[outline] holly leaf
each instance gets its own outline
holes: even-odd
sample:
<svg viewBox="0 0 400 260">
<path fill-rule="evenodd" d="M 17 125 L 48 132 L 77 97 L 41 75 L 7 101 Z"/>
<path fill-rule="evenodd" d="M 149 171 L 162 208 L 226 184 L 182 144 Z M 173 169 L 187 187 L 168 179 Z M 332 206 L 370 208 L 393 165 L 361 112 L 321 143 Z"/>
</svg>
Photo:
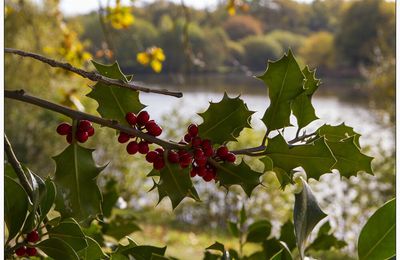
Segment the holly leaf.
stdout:
<svg viewBox="0 0 400 260">
<path fill-rule="evenodd" d="M 55 201 L 56 195 L 56 188 L 54 182 L 49 178 L 45 179 L 46 193 L 45 195 L 41 201 L 40 206 L 39 204 L 41 216 L 40 218 L 40 222 L 44 219 L 52 207 Z"/>
<path fill-rule="evenodd" d="M 235 98 L 231 98 L 225 93 L 222 100 L 217 103 L 210 102 L 209 108 L 204 112 L 199 114 L 203 119 L 203 123 L 199 125 L 199 136 L 204 139 L 208 139 L 212 140 L 214 144 L 221 144 L 230 141 L 236 141 L 241 131 L 245 128 L 251 128 L 250 121 L 251 116 L 254 112 L 249 110 L 247 106 L 239 96 Z"/>
<path fill-rule="evenodd" d="M 302 192 L 295 194 L 294 217 L 294 224 L 297 244 L 300 255 L 302 260 L 304 257 L 304 253 L 305 245 L 309 236 L 311 232 L 318 223 L 321 220 L 327 216 L 320 208 L 316 199 L 311 189 L 308 185 L 307 182 L 300 178 L 303 186 Z"/>
<path fill-rule="evenodd" d="M 103 216 L 107 218 L 111 216 L 112 210 L 118 200 L 119 196 L 119 193 L 117 185 L 117 181 L 114 179 L 109 179 L 106 183 L 102 195 L 103 199 L 102 206 Z"/>
<path fill-rule="evenodd" d="M 225 248 L 224 244 L 221 243 L 217 241 L 216 242 L 205 249 L 210 250 L 215 250 L 219 251 L 224 254 L 225 252 Z"/>
<path fill-rule="evenodd" d="M 240 164 L 238 165 L 231 163 L 226 163 L 216 164 L 217 169 L 217 177 L 219 181 L 221 186 L 228 188 L 232 185 L 240 185 L 248 196 L 250 197 L 252 192 L 256 186 L 260 185 L 260 176 L 263 174 L 253 170 L 242 160 Z"/>
<path fill-rule="evenodd" d="M 89 217 L 93 217 L 100 213 L 101 213 L 101 194 L 96 182 L 96 179 L 99 174 L 105 167 L 98 167 L 95 163 L 92 154 L 94 150 L 82 147 L 76 143 L 73 143 L 66 148 L 62 153 L 52 158 L 56 161 L 55 181 L 57 188 L 56 205 L 56 209 L 60 212 L 63 217 L 73 217 L 78 220 L 83 220 Z"/>
<path fill-rule="evenodd" d="M 82 258 L 80 259 L 90 260 L 107 259 L 107 257 L 102 250 L 99 244 L 92 238 L 88 236 L 86 236 L 86 240 L 88 244 L 88 246 L 84 249 L 78 252 L 78 255 Z"/>
<path fill-rule="evenodd" d="M 332 169 L 336 169 L 340 172 L 342 176 L 349 178 L 351 176 L 356 176 L 359 171 L 364 171 L 368 173 L 372 173 L 371 163 L 373 158 L 366 155 L 362 154 L 360 150 L 356 144 L 356 135 L 343 140 L 339 142 L 333 142 L 327 141 L 329 148 L 332 152 L 337 161 L 332 167 Z"/>
<path fill-rule="evenodd" d="M 326 124 L 322 126 L 318 129 L 318 132 L 320 136 L 324 136 L 328 141 L 338 142 L 348 138 L 351 137 L 355 136 L 354 140 L 356 145 L 360 148 L 360 146 L 359 139 L 361 135 L 354 131 L 355 130 L 351 127 L 347 126 L 343 123 L 342 124 L 334 126 L 328 125 Z"/>
<path fill-rule="evenodd" d="M 300 166 L 306 171 L 308 178 L 313 178 L 318 180 L 320 176 L 331 171 L 332 166 L 336 163 L 336 161 L 325 141 L 324 138 L 320 138 L 314 141 L 313 143 L 304 145 L 298 145 L 290 148 L 284 139 L 280 134 L 269 140 L 267 151 L 267 155 L 273 160 L 273 165 L 284 170 L 285 172 L 289 172 L 293 169 Z"/>
<path fill-rule="evenodd" d="M 273 162 L 271 158 L 267 156 L 265 156 L 259 159 L 264 165 L 264 172 L 271 171 L 273 171 Z"/>
<path fill-rule="evenodd" d="M 306 80 L 304 86 L 305 91 L 300 95 L 296 97 L 292 103 L 291 110 L 292 108 L 293 113 L 297 120 L 297 124 L 300 129 L 306 126 L 310 123 L 319 118 L 315 114 L 315 110 L 311 102 L 312 96 L 318 87 L 321 82 L 315 78 L 315 70 L 311 72 L 307 66 L 302 72 L 304 73 Z"/>
<path fill-rule="evenodd" d="M 315 238 L 313 242 L 307 247 L 306 251 L 310 250 L 321 251 L 327 251 L 331 249 L 333 247 L 338 249 L 342 248 L 348 244 L 344 241 L 337 239 L 333 234 L 329 234 L 331 228 L 328 220 L 319 230 L 318 233 L 317 238 Z"/>
<path fill-rule="evenodd" d="M 384 204 L 370 217 L 362 229 L 358 241 L 358 255 L 360 260 L 369 259 L 388 259 L 396 255 L 396 199 L 394 198 Z"/>
<path fill-rule="evenodd" d="M 117 214 L 108 223 L 102 226 L 104 227 L 103 232 L 107 235 L 113 237 L 117 240 L 119 240 L 132 233 L 136 231 L 140 231 L 141 230 L 139 226 L 134 222 L 136 219 L 133 215 L 129 214 Z"/>
<path fill-rule="evenodd" d="M 291 51 L 289 50 L 288 54 L 284 55 L 280 60 L 273 62 L 268 62 L 268 66 L 264 74 L 258 77 L 269 87 L 269 97 L 271 102 L 262 119 L 269 132 L 273 130 L 279 129 L 290 125 L 291 103 L 295 98 L 304 92 L 303 86 L 304 76 Z"/>
<path fill-rule="evenodd" d="M 285 243 L 288 247 L 291 250 L 295 248 L 296 246 L 296 239 L 294 231 L 294 226 L 292 222 L 292 221 L 288 220 L 281 228 L 281 232 L 279 240 L 285 242 Z"/>
<path fill-rule="evenodd" d="M 50 229 L 48 232 L 50 238 L 56 238 L 62 240 L 73 248 L 76 252 L 81 250 L 87 247 L 88 245 L 84 234 L 79 225 L 75 220 L 71 218 L 68 218 L 63 220 L 55 227 Z"/>
<path fill-rule="evenodd" d="M 184 198 L 188 197 L 192 198 L 197 201 L 200 201 L 200 199 L 195 188 L 194 187 L 189 174 L 188 168 L 184 169 L 180 168 L 179 164 L 171 164 L 167 162 L 164 168 L 160 170 L 160 179 L 158 183 L 153 180 L 155 185 L 153 188 L 157 187 L 159 195 L 159 203 L 164 197 L 168 197 L 171 201 L 174 210 Z"/>
<path fill-rule="evenodd" d="M 139 92 L 134 90 L 117 86 L 104 84 L 105 83 L 98 82 L 92 87 L 92 91 L 87 96 L 97 101 L 98 105 L 97 112 L 104 118 L 116 120 L 121 124 L 128 125 L 125 119 L 126 113 L 131 112 L 137 113 L 145 107 L 139 100 Z M 113 79 L 120 80 L 124 82 L 128 82 L 127 78 L 120 70 L 118 63 L 115 63 L 111 65 L 105 65 L 92 61 L 98 72 L 103 76 Z"/>
<path fill-rule="evenodd" d="M 153 259 L 154 254 L 155 255 L 164 256 L 167 247 L 159 247 L 143 245 L 139 245 L 135 246 L 132 246 L 128 248 L 124 248 L 124 249 L 118 252 L 118 253 L 123 255 L 126 256 L 131 256 L 138 260 L 144 260 Z"/>
<path fill-rule="evenodd" d="M 292 260 L 293 258 L 289 249 L 285 244 L 280 241 L 281 242 L 279 242 L 282 249 L 270 258 L 270 260 Z"/>
<path fill-rule="evenodd" d="M 266 220 L 262 220 L 252 223 L 248 228 L 248 233 L 247 235 L 246 242 L 254 242 L 256 243 L 261 242 L 266 239 L 267 239 L 271 232 L 272 226 L 270 222 Z"/>
<path fill-rule="evenodd" d="M 239 237 L 240 232 L 238 227 L 238 223 L 230 221 L 228 221 L 228 229 L 232 236 L 237 237 Z"/>
<path fill-rule="evenodd" d="M 8 233 L 8 241 L 15 237 L 18 233 L 24 223 L 27 214 L 29 203 L 28 196 L 23 187 L 18 183 L 8 176 L 4 176 L 4 219 L 7 227 Z"/>
<path fill-rule="evenodd" d="M 77 254 L 71 246 L 64 242 L 64 241 L 57 238 L 50 238 L 43 241 L 36 245 L 35 246 L 42 250 L 45 254 L 54 259 L 73 260 L 79 260 L 79 258 Z"/>
<path fill-rule="evenodd" d="M 289 175 L 286 171 L 278 167 L 274 167 L 273 170 L 281 186 L 280 187 L 283 191 L 288 184 L 293 183 L 292 178 L 293 175 Z"/>
</svg>

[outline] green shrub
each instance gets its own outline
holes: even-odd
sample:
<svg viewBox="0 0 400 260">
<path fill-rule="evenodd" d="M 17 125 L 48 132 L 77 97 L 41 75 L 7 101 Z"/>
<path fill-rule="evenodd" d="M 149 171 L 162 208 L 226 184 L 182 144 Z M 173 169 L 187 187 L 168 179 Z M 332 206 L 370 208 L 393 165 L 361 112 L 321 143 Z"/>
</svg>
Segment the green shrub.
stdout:
<svg viewBox="0 0 400 260">
<path fill-rule="evenodd" d="M 275 30 L 270 33 L 268 33 L 266 37 L 270 39 L 274 40 L 279 43 L 284 50 L 291 49 L 296 52 L 303 44 L 306 37 L 302 35 L 283 30 Z"/>
<path fill-rule="evenodd" d="M 312 68 L 316 68 L 317 67 L 321 69 L 326 69 L 334 67 L 334 37 L 331 33 L 327 32 L 318 32 L 311 35 L 305 40 L 304 45 L 300 48 L 299 52 L 304 62 Z"/>
<path fill-rule="evenodd" d="M 251 16 L 243 16 L 237 15 L 239 16 L 233 16 L 228 19 L 223 26 L 225 30 L 229 36 L 231 40 L 238 40 L 253 35 L 261 35 L 262 33 L 262 27 L 260 22 L 255 18 Z"/>
</svg>

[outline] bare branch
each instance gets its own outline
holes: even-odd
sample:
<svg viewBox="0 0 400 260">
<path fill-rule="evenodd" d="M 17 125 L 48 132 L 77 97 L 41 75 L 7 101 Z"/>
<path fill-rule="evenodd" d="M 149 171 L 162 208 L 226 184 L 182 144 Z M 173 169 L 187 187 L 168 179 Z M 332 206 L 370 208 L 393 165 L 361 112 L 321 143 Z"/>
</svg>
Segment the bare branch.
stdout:
<svg viewBox="0 0 400 260">
<path fill-rule="evenodd" d="M 71 109 L 70 108 L 53 103 L 46 100 L 25 94 L 25 90 L 19 90 L 15 91 L 5 90 L 4 93 L 5 98 L 8 98 L 17 100 L 32 104 L 53 111 L 60 113 L 74 119 L 80 120 L 85 119 L 97 124 L 118 130 L 130 134 L 134 135 L 152 143 L 154 143 L 169 149 L 187 149 L 187 146 L 179 144 L 166 141 L 152 136 L 142 132 L 134 128 L 126 126 L 121 125 L 115 120 L 110 120 L 99 117 Z"/>
<path fill-rule="evenodd" d="M 7 53 L 18 55 L 24 57 L 29 57 L 38 60 L 51 66 L 52 67 L 58 67 L 76 74 L 82 76 L 80 77 L 86 78 L 92 81 L 99 82 L 103 83 L 107 85 L 112 85 L 116 86 L 144 92 L 149 93 L 153 93 L 167 95 L 176 97 L 180 98 L 184 95 L 180 92 L 173 92 L 168 90 L 158 89 L 152 89 L 139 86 L 132 83 L 128 83 L 118 80 L 105 77 L 95 72 L 89 72 L 75 67 L 68 63 L 60 62 L 46 57 L 38 54 L 10 48 L 6 48 L 3 50 Z"/>
</svg>

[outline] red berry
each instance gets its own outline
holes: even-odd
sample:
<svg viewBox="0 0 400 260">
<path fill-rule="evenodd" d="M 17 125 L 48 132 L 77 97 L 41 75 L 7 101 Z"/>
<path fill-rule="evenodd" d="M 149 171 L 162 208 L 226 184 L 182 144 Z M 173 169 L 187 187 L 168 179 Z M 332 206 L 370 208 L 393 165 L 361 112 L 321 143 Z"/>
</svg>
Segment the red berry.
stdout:
<svg viewBox="0 0 400 260">
<path fill-rule="evenodd" d="M 203 180 L 207 182 L 209 182 L 214 178 L 212 173 L 211 171 L 207 171 L 205 175 L 203 176 Z"/>
<path fill-rule="evenodd" d="M 204 151 L 205 148 L 206 149 L 212 149 L 212 145 L 210 140 L 206 139 L 204 140 L 203 140 L 201 145 Z"/>
<path fill-rule="evenodd" d="M 154 120 L 152 120 L 148 121 L 145 125 L 145 127 L 149 134 L 153 136 L 157 136 L 161 135 L 162 132 L 162 128 L 155 123 Z"/>
<path fill-rule="evenodd" d="M 146 156 L 146 160 L 150 163 L 153 163 L 155 160 L 159 155 L 156 151 L 151 151 L 149 152 L 148 152 Z"/>
<path fill-rule="evenodd" d="M 164 152 L 165 151 L 161 148 L 156 148 L 155 150 L 158 154 L 162 156 Z"/>
<path fill-rule="evenodd" d="M 95 132 L 94 128 L 92 126 L 87 132 L 89 137 L 93 136 Z"/>
<path fill-rule="evenodd" d="M 147 111 L 142 111 L 138 114 L 137 119 L 137 123 L 140 125 L 144 125 L 149 121 L 150 117 Z"/>
<path fill-rule="evenodd" d="M 40 238 L 39 233 L 35 230 L 27 234 L 27 241 L 33 243 L 37 242 Z"/>
<path fill-rule="evenodd" d="M 197 174 L 201 177 L 205 176 L 207 172 L 205 167 L 199 167 L 197 171 Z"/>
<path fill-rule="evenodd" d="M 195 161 L 198 166 L 205 166 L 207 162 L 207 157 L 203 156 L 202 157 L 196 158 Z"/>
<path fill-rule="evenodd" d="M 199 137 L 194 137 L 192 140 L 192 147 L 197 147 L 201 146 L 202 142 L 201 138 Z"/>
<path fill-rule="evenodd" d="M 132 141 L 127 145 L 126 149 L 128 153 L 128 154 L 132 154 L 132 155 L 138 152 L 138 143 L 136 141 Z"/>
<path fill-rule="evenodd" d="M 204 153 L 202 149 L 198 148 L 195 149 L 193 155 L 194 153 L 194 158 L 199 158 L 204 156 Z"/>
<path fill-rule="evenodd" d="M 147 154 L 149 151 L 149 147 L 147 142 L 145 141 L 141 141 L 140 143 L 139 141 L 138 148 L 139 153 L 143 154 Z"/>
<path fill-rule="evenodd" d="M 92 129 L 92 123 L 90 121 L 86 120 L 82 120 L 79 122 L 78 129 L 82 132 L 87 132 L 91 127 Z"/>
<path fill-rule="evenodd" d="M 180 161 L 180 157 L 178 153 L 174 151 L 169 151 L 168 154 L 168 161 L 171 163 L 178 163 Z"/>
<path fill-rule="evenodd" d="M 88 137 L 88 133 L 86 132 L 77 131 L 76 135 L 76 139 L 80 142 L 83 143 L 87 141 L 89 136 Z"/>
<path fill-rule="evenodd" d="M 194 124 L 190 124 L 192 125 L 189 125 L 188 130 L 188 134 L 189 134 L 193 137 L 197 136 L 198 132 L 198 126 Z"/>
<path fill-rule="evenodd" d="M 192 139 L 193 137 L 189 134 L 185 134 L 184 138 L 184 142 L 185 140 L 188 144 Z"/>
<path fill-rule="evenodd" d="M 235 154 L 234 154 L 230 152 L 226 155 L 226 156 L 225 160 L 232 163 L 235 162 L 236 158 Z"/>
<path fill-rule="evenodd" d="M 137 118 L 135 114 L 131 112 L 128 112 L 125 116 L 125 118 L 128 123 L 133 126 L 136 125 L 137 121 Z"/>
<path fill-rule="evenodd" d="M 159 170 L 161 170 L 163 167 L 164 169 L 165 163 L 163 159 L 163 157 L 159 156 L 157 157 L 156 158 L 153 164 L 154 169 Z"/>
<path fill-rule="evenodd" d="M 207 157 L 211 157 L 212 156 L 214 152 L 212 148 L 206 148 L 208 149 L 203 149 L 204 155 Z"/>
<path fill-rule="evenodd" d="M 125 143 L 129 141 L 130 137 L 130 135 L 126 133 L 122 132 L 121 131 L 118 138 L 118 142 L 121 143 Z"/>
<path fill-rule="evenodd" d="M 182 155 L 180 155 L 179 161 L 182 163 L 190 165 L 189 164 L 191 163 L 192 159 L 191 153 L 190 155 L 188 152 L 184 152 L 186 153 L 182 153 Z"/>
<path fill-rule="evenodd" d="M 71 132 L 72 132 L 72 126 L 67 123 L 62 123 L 58 125 L 57 130 L 56 130 L 58 134 L 62 135 L 66 135 Z"/>
<path fill-rule="evenodd" d="M 218 148 L 217 151 L 217 156 L 218 156 L 222 159 L 226 158 L 227 155 L 229 151 L 227 147 L 226 146 L 222 146 Z"/>
<path fill-rule="evenodd" d="M 195 177 L 197 175 L 198 169 L 199 168 L 193 167 L 192 168 L 190 172 L 190 176 L 193 177 Z"/>
<path fill-rule="evenodd" d="M 15 254 L 18 256 L 24 256 L 26 254 L 26 250 L 27 251 L 25 246 L 22 246 L 20 247 L 15 250 Z"/>
<path fill-rule="evenodd" d="M 30 256 L 34 256 L 38 253 L 37 252 L 36 248 L 28 247 L 26 250 L 27 255 Z"/>
<path fill-rule="evenodd" d="M 70 144 L 72 143 L 72 132 L 68 133 L 68 135 L 66 137 L 67 142 Z"/>
</svg>

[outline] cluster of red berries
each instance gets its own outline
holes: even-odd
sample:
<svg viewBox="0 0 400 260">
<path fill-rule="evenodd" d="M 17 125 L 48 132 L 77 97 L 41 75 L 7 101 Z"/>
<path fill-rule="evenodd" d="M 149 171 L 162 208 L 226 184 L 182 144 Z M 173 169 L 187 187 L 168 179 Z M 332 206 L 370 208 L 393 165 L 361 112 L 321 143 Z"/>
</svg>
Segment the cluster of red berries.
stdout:
<svg viewBox="0 0 400 260">
<path fill-rule="evenodd" d="M 127 113 L 125 117 L 126 121 L 133 127 L 141 131 L 146 130 L 147 134 L 151 135 L 155 137 L 161 135 L 162 129 L 154 120 L 150 120 L 150 114 L 146 111 L 142 111 L 137 115 L 131 112 Z M 150 142 L 137 137 L 133 135 L 122 132 L 119 133 L 118 140 L 119 143 L 124 143 L 128 142 L 131 138 L 135 138 L 135 140 L 129 142 L 126 148 L 127 152 L 132 155 L 138 152 L 142 154 L 146 154 L 150 151 L 149 146 Z"/>
<path fill-rule="evenodd" d="M 190 150 L 168 150 L 167 157 L 169 163 L 179 163 L 181 168 L 186 168 L 192 165 L 191 173 L 191 177 L 200 176 L 207 182 L 216 179 L 216 174 L 217 170 L 214 165 L 208 162 L 208 158 L 212 158 L 216 161 L 225 161 L 233 163 L 236 159 L 236 156 L 228 150 L 227 146 L 221 146 L 216 150 L 214 150 L 211 141 L 207 139 L 202 140 L 198 135 L 198 127 L 194 124 L 189 125 L 187 134 L 184 136 L 184 140 L 180 144 L 190 144 Z M 154 151 L 147 152 L 146 159 L 147 161 L 153 164 L 154 169 L 160 170 L 165 166 L 164 155 L 163 157 L 165 151 L 161 148 L 158 148 Z"/>
<path fill-rule="evenodd" d="M 83 143 L 87 141 L 89 137 L 93 136 L 95 131 L 93 127 L 91 122 L 87 120 L 81 120 L 78 122 L 78 126 L 76 130 L 75 137 L 78 142 Z M 69 144 L 73 143 L 72 142 L 72 126 L 69 124 L 64 122 L 64 123 L 59 124 L 57 128 L 57 133 L 61 135 L 66 135 L 66 139 Z"/>
<path fill-rule="evenodd" d="M 35 247 L 31 246 L 20 246 L 22 247 L 18 247 L 15 251 L 15 254 L 20 257 L 25 256 L 34 256 L 37 254 L 37 250 Z M 26 238 L 26 242 L 31 243 L 36 243 L 40 238 L 39 233 L 35 230 L 27 234 Z"/>
</svg>

